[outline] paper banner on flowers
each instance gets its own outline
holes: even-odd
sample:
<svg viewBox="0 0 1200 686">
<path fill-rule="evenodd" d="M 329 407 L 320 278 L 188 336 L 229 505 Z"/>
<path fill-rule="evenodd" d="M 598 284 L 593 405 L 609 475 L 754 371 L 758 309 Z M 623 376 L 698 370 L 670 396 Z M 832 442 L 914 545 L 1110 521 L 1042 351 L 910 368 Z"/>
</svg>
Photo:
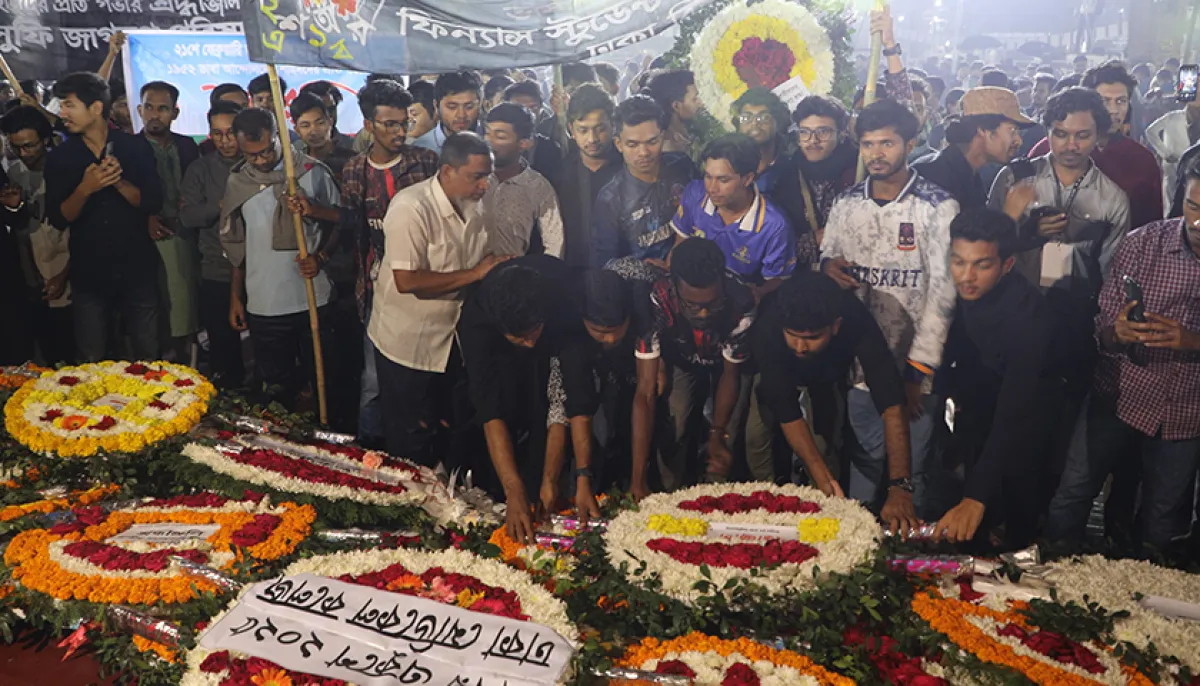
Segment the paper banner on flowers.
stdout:
<svg viewBox="0 0 1200 686">
<path fill-rule="evenodd" d="M 556 683 L 573 655 L 572 646 L 554 631 L 541 625 L 466 610 L 419 597 L 393 593 L 310 574 L 302 574 L 254 584 L 231 611 L 204 633 L 199 644 L 209 650 L 230 649 L 266 659 L 293 670 L 369 685 L 391 683 L 467 683 L 491 686 L 527 686 Z"/>
<path fill-rule="evenodd" d="M 220 524 L 192 525 L 170 523 L 158 524 L 134 524 L 117 535 L 110 538 L 104 542 L 111 544 L 124 543 L 146 543 L 166 545 L 178 545 L 194 542 L 203 542 L 221 529 Z"/>
<path fill-rule="evenodd" d="M 773 89 L 772 90 L 787 106 L 789 110 L 794 110 L 801 100 L 810 95 L 810 92 L 802 76 L 796 76 L 786 81 Z"/>
<path fill-rule="evenodd" d="M 556 0 L 538 3 L 515 3 L 504 0 L 406 0 L 267 0 L 248 6 L 242 18 L 252 61 L 407 74 L 454 71 L 464 68 L 506 68 L 567 62 L 602 55 L 652 38 L 692 12 L 709 4 L 713 0 Z"/>
</svg>

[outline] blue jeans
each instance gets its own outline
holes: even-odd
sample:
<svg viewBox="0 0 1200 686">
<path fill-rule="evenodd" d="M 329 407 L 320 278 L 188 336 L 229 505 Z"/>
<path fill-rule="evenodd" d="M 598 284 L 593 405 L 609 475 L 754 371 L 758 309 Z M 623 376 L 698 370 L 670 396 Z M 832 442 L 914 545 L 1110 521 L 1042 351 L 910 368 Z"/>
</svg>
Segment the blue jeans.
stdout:
<svg viewBox="0 0 1200 686">
<path fill-rule="evenodd" d="M 384 435 L 383 422 L 383 411 L 376 363 L 375 346 L 365 332 L 363 338 L 364 360 L 364 366 L 361 378 L 358 425 L 358 441 L 377 442 L 381 441 Z"/>
<path fill-rule="evenodd" d="M 1046 530 L 1046 539 L 1077 544 L 1082 541 L 1092 502 L 1101 491 L 1109 475 L 1120 460 L 1141 459 L 1143 468 L 1141 504 L 1136 515 L 1136 529 L 1142 544 L 1161 550 L 1173 539 L 1189 532 L 1197 470 L 1200 465 L 1200 438 L 1172 441 L 1146 435 L 1128 425 L 1118 417 L 1112 401 L 1092 396 L 1085 411 L 1086 424 L 1081 433 L 1085 440 L 1074 440 L 1063 475 L 1050 507 Z"/>
<path fill-rule="evenodd" d="M 868 391 L 852 388 L 847 395 L 847 417 L 856 437 L 858 446 L 849 448 L 848 496 L 873 509 L 881 506 L 885 496 L 888 473 L 884 422 Z M 924 413 L 921 418 L 910 421 L 911 477 L 914 487 L 914 507 L 918 516 L 927 517 L 926 510 L 936 502 L 931 489 L 939 480 L 933 476 L 934 461 L 930 459 L 934 423 L 932 418 L 938 403 L 935 396 L 927 395 L 922 398 Z"/>
</svg>

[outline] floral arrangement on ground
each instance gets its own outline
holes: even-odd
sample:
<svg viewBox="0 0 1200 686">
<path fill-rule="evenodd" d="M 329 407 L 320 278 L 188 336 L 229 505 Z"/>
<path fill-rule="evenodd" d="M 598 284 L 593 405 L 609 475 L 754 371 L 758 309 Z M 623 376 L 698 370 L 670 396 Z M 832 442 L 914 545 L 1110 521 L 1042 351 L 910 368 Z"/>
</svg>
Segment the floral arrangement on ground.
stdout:
<svg viewBox="0 0 1200 686">
<path fill-rule="evenodd" d="M 79 457 L 104 452 L 136 453 L 157 442 L 189 431 L 204 415 L 216 390 L 205 378 L 190 368 L 167 362 L 128 362 L 106 361 L 51 371 L 19 388 L 5 404 L 5 426 L 9 435 L 33 451 L 54 453 L 60 457 Z"/>
<path fill-rule="evenodd" d="M 107 484 L 79 490 L 55 489 L 51 492 L 36 493 L 27 501 L 0 507 L 0 537 L 37 525 L 38 521 L 36 515 L 46 515 L 59 511 L 92 505 L 104 499 L 116 495 L 122 488 L 114 484 Z"/>
</svg>

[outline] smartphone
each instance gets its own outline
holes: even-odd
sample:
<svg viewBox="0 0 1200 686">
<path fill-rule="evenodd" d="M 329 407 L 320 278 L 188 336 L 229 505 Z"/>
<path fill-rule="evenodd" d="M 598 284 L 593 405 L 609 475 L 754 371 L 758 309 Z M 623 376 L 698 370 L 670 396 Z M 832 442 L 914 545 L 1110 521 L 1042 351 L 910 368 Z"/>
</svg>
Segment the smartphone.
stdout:
<svg viewBox="0 0 1200 686">
<path fill-rule="evenodd" d="M 1176 98 L 1178 102 L 1189 103 L 1196 100 L 1198 92 L 1198 79 L 1200 79 L 1200 65 L 1194 64 L 1182 65 L 1179 70 L 1176 94 Z"/>
<path fill-rule="evenodd" d="M 1136 305 L 1131 309 L 1127 316 L 1128 320 L 1133 322 L 1142 323 L 1146 321 L 1145 315 L 1144 298 L 1141 286 L 1135 279 L 1128 275 L 1123 275 L 1123 286 L 1127 303 L 1136 301 Z"/>
<path fill-rule="evenodd" d="M 110 157 L 113 153 L 113 141 L 107 141 L 104 150 L 104 157 Z"/>
<path fill-rule="evenodd" d="M 1037 220 L 1044 218 L 1058 215 L 1063 213 L 1058 208 L 1051 206 L 1040 206 L 1033 209 L 1030 214 L 1030 218 Z"/>
</svg>

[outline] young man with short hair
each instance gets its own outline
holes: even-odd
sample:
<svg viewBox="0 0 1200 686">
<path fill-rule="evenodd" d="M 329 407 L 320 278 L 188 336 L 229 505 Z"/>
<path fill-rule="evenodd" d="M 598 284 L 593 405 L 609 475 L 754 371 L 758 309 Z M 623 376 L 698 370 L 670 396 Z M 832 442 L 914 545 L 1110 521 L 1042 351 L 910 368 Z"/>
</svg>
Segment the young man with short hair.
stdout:
<svg viewBox="0 0 1200 686">
<path fill-rule="evenodd" d="M 72 363 L 75 359 L 69 279 L 69 231 L 60 231 L 49 223 L 46 212 L 44 171 L 47 155 L 58 139 L 49 123 L 35 107 L 19 106 L 8 112 L 0 121 L 0 131 L 17 157 L 7 168 L 8 185 L 0 186 L 0 224 L 7 224 L 17 244 L 20 270 L 7 276 L 23 279 L 29 298 L 26 310 L 32 339 L 40 350 L 43 364 Z M 20 327 L 21 322 L 13 322 L 14 329 Z M 17 362 L 22 363 L 31 358 L 27 357 Z"/>
<path fill-rule="evenodd" d="M 329 259 L 324 247 L 332 237 L 338 202 L 338 191 L 331 172 L 323 164 L 303 153 L 295 152 L 296 184 L 303 195 L 287 196 L 279 129 L 270 111 L 254 107 L 237 113 L 232 125 L 243 160 L 232 168 L 222 202 L 219 233 L 222 247 L 232 266 L 229 312 L 230 324 L 236 331 L 250 329 L 256 367 L 269 397 L 293 407 L 305 380 L 314 378 L 315 370 L 305 280 L 312 279 L 323 339 L 332 340 L 331 316 L 332 282 L 322 268 Z M 294 211 L 303 217 L 308 257 L 301 260 L 292 215 Z M 326 371 L 336 364 L 335 356 L 325 355 Z"/>
<path fill-rule="evenodd" d="M 203 155 L 189 166 L 180 184 L 179 224 L 186 230 L 197 234 L 200 257 L 199 309 L 200 323 L 207 333 L 209 344 L 210 379 L 220 388 L 239 388 L 244 385 L 245 375 L 240 336 L 229 324 L 229 307 L 231 267 L 221 248 L 219 229 L 222 202 L 231 170 L 241 159 L 232 121 L 244 107 L 233 101 L 216 99 L 207 114 L 213 151 Z"/>
<path fill-rule="evenodd" d="M 1015 261 L 1016 224 L 1009 216 L 994 210 L 979 208 L 962 213 L 952 221 L 950 269 L 959 296 L 944 355 L 945 386 L 956 410 L 951 448 L 957 452 L 966 468 L 965 497 L 941 518 L 933 536 L 960 543 L 974 540 L 985 545 L 990 530 L 1004 523 L 1004 549 L 1021 549 L 1032 542 L 1049 497 L 1046 485 L 1051 439 L 1061 401 L 1061 385 L 1053 359 L 1053 317 L 1037 287 L 1020 276 L 1010 273 Z"/>
<path fill-rule="evenodd" d="M 535 125 L 534 146 L 525 156 L 534 170 L 551 180 L 558 178 L 561 173 L 563 161 L 563 153 L 560 141 L 565 141 L 558 118 L 551 109 L 544 105 L 541 87 L 534 81 L 528 80 L 510 85 L 504 92 L 504 101 L 521 105 L 535 115 Z"/>
<path fill-rule="evenodd" d="M 289 111 L 294 128 L 301 141 L 295 147 L 325 164 L 333 174 L 336 182 L 341 185 L 344 166 L 355 155 L 352 139 L 343 135 L 333 137 L 333 119 L 331 111 L 324 101 L 313 92 L 300 92 L 289 105 Z"/>
<path fill-rule="evenodd" d="M 759 164 L 759 145 L 745 134 L 729 134 L 712 141 L 701 155 L 704 178 L 693 182 L 684 190 L 672 227 L 681 239 L 699 237 L 714 241 L 725 255 L 727 269 L 750 287 L 758 299 L 775 290 L 792 272 L 795 266 L 794 243 L 787 219 L 758 189 L 754 183 Z"/>
<path fill-rule="evenodd" d="M 733 103 L 733 126 L 739 132 L 752 138 L 759 148 L 759 164 L 754 182 L 760 191 L 773 199 L 775 189 L 785 165 L 787 146 L 786 134 L 790 126 L 790 111 L 778 96 L 764 88 L 751 88 Z"/>
<path fill-rule="evenodd" d="M 409 137 L 414 140 L 426 134 L 436 126 L 438 121 L 434 84 L 423 81 L 417 81 L 409 85 L 408 90 L 413 99 L 413 104 L 409 107 L 410 123 Z"/>
<path fill-rule="evenodd" d="M 363 337 L 364 365 L 360 388 L 358 438 L 370 444 L 382 444 L 385 438 L 383 414 L 376 360 L 376 349 L 370 338 L 369 331 L 375 285 L 380 271 L 385 271 L 385 220 L 391 200 L 401 191 L 434 176 L 438 169 L 438 156 L 432 151 L 406 144 L 406 130 L 411 124 L 410 112 L 417 106 L 399 82 L 377 78 L 358 92 L 359 106 L 364 121 L 362 130 L 371 141 L 368 152 L 352 159 L 344 167 L 341 191 L 341 229 L 343 237 L 354 248 L 356 284 L 354 289 L 360 321 L 367 330 Z"/>
<path fill-rule="evenodd" d="M 338 128 L 338 111 L 344 97 L 339 87 L 328 80 L 319 80 L 307 83 L 301 89 L 299 95 L 314 95 L 324 104 L 331 127 L 330 137 L 335 146 L 348 149 L 353 147 L 353 138 L 341 132 Z M 336 172 L 340 174 L 340 170 Z"/>
<path fill-rule="evenodd" d="M 504 102 L 505 89 L 514 84 L 513 79 L 507 76 L 496 76 L 487 80 L 484 86 L 484 112 L 487 112 L 500 103 Z"/>
<path fill-rule="evenodd" d="M 785 169 L 781 170 L 775 189 L 769 196 L 774 197 L 791 222 L 797 245 L 796 257 L 808 266 L 819 262 L 819 247 L 830 210 L 836 197 L 844 190 L 854 184 L 858 158 L 858 151 L 847 130 L 850 114 L 839 101 L 825 96 L 807 96 L 798 104 L 792 114 L 792 121 L 796 124 L 797 148 Z"/>
<path fill-rule="evenodd" d="M 572 143 L 558 178 L 549 179 L 555 184 L 564 225 L 565 261 L 574 268 L 587 268 L 591 263 L 590 256 L 593 222 L 593 211 L 599 191 L 611 181 L 622 168 L 622 159 L 613 142 L 613 121 L 615 106 L 613 99 L 596 85 L 586 84 L 576 90 L 568 103 L 567 120 Z"/>
<path fill-rule="evenodd" d="M 664 72 L 657 75 L 650 81 L 648 88 L 651 95 L 666 115 L 667 123 L 663 132 L 663 152 L 691 155 L 694 141 L 689 129 L 689 124 L 703 108 L 699 98 L 692 71 L 679 69 Z"/>
<path fill-rule="evenodd" d="M 175 86 L 160 81 L 146 83 L 141 89 L 138 113 L 143 123 L 142 135 L 150 142 L 155 158 L 163 195 L 163 204 L 160 214 L 150 217 L 149 234 L 155 241 L 164 268 L 162 279 L 166 301 L 171 342 L 162 346 L 177 362 L 190 359 L 191 338 L 200 330 L 199 313 L 198 234 L 179 225 L 180 184 L 185 171 L 199 156 L 199 148 L 192 138 L 171 132 L 171 124 L 179 116 L 178 101 L 179 91 Z"/>
<path fill-rule="evenodd" d="M 218 101 L 227 101 L 235 103 L 244 109 L 250 106 L 249 96 L 244 88 L 238 84 L 234 83 L 223 83 L 213 88 L 209 95 L 210 107 L 215 106 Z"/>
<path fill-rule="evenodd" d="M 248 84 L 247 91 L 250 97 L 250 104 L 255 108 L 263 109 L 269 111 L 273 111 L 273 98 L 269 76 L 264 73 L 252 79 Z M 279 82 L 281 93 L 287 94 L 287 82 L 280 77 Z"/>
<path fill-rule="evenodd" d="M 865 107 L 858 117 L 854 127 L 869 178 L 842 194 L 832 207 L 822 247 L 822 270 L 844 288 L 855 290 L 874 315 L 905 378 L 912 462 L 911 479 L 885 478 L 886 446 L 896 443 L 872 402 L 865 381 L 857 375 L 847 401 L 847 416 L 860 445 L 851 453 L 848 495 L 873 506 L 886 490 L 885 512 L 902 511 L 901 520 L 916 511 L 935 507 L 932 482 L 937 470 L 930 462 L 932 376 L 939 365 L 954 303 L 953 285 L 948 272 L 949 225 L 960 207 L 947 192 L 908 168 L 907 159 L 917 133 L 918 119 L 900 104 L 883 99 Z"/>
<path fill-rule="evenodd" d="M 482 101 L 482 85 L 475 72 L 463 71 L 443 74 L 439 76 L 435 85 L 435 96 L 439 123 L 431 130 L 421 137 L 413 139 L 411 144 L 429 149 L 439 153 L 447 137 L 455 133 L 468 132 L 480 133 L 479 121 Z"/>
<path fill-rule="evenodd" d="M 110 90 L 114 96 L 109 120 L 113 127 L 126 133 L 134 133 L 127 91 L 124 81 L 117 79 L 110 82 Z"/>
<path fill-rule="evenodd" d="M 666 260 L 675 242 L 671 221 L 678 209 L 680 199 L 687 184 L 699 176 L 690 158 L 680 153 L 663 153 L 663 144 L 667 118 L 662 109 L 649 97 L 636 95 L 621 103 L 616 109 L 614 125 L 616 146 L 624 158 L 625 166 L 597 196 L 593 217 L 591 256 L 592 267 L 601 267 L 618 258 L 632 258 L 624 261 L 631 270 L 639 270 L 642 280 L 653 281 L 666 271 Z M 638 265 L 646 263 L 650 271 Z"/>
<path fill-rule="evenodd" d="M 481 203 L 493 171 L 492 153 L 485 140 L 472 132 L 460 132 L 446 138 L 436 176 L 411 185 L 396 194 L 383 221 L 385 252 L 377 260 L 373 302 L 367 330 L 375 351 L 387 451 L 432 467 L 443 457 L 448 430 L 463 418 L 454 416 L 453 387 L 462 377 L 462 355 L 455 334 L 462 308 L 463 289 L 480 281 L 502 258 L 487 253 L 488 233 Z"/>
<path fill-rule="evenodd" d="M 536 250 L 561 259 L 564 252 L 563 226 L 554 189 L 546 178 L 530 167 L 524 156 L 533 145 L 534 117 L 527 109 L 514 103 L 501 103 L 487 113 L 486 138 L 494 154 L 494 171 L 483 199 L 483 210 L 489 221 L 489 251 L 495 254 L 524 255 Z"/>
<path fill-rule="evenodd" d="M 71 136 L 49 153 L 43 175 L 46 182 L 46 211 L 49 221 L 60 230 L 70 229 L 70 269 L 76 341 L 81 359 L 96 362 L 115 352 L 106 350 L 110 325 L 119 310 L 136 359 L 153 360 L 159 357 L 157 276 L 158 254 L 146 229 L 151 217 L 162 210 L 162 194 L 153 151 L 145 137 L 130 135 L 107 127 L 111 98 L 108 85 L 95 74 L 80 72 L 59 79 L 53 89 L 61 104 L 60 116 Z"/>
</svg>

